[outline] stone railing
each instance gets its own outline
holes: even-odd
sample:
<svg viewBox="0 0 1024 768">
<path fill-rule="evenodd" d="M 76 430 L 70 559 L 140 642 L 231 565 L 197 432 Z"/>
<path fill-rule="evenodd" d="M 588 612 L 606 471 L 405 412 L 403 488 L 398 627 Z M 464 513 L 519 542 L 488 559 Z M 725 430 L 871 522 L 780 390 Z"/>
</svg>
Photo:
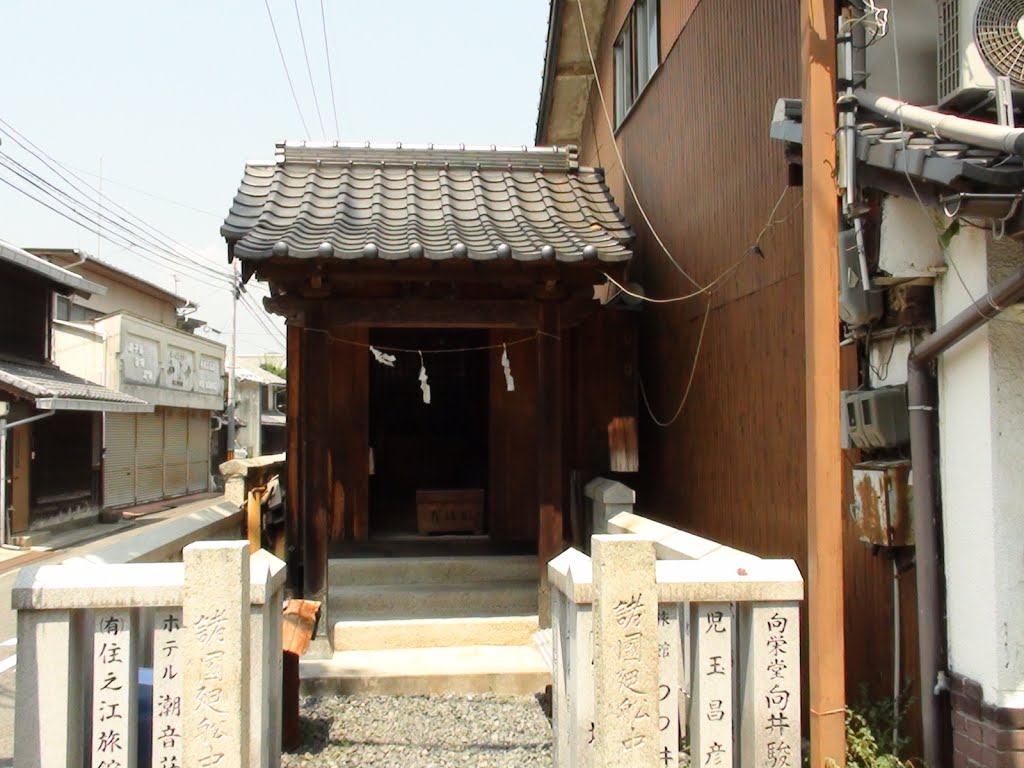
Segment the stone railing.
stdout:
<svg viewBox="0 0 1024 768">
<path fill-rule="evenodd" d="M 284 557 L 284 541 L 283 528 L 268 529 L 262 517 L 262 507 L 265 495 L 268 491 L 268 484 L 273 478 L 281 476 L 285 472 L 286 454 L 275 454 L 248 459 L 236 459 L 220 464 L 220 470 L 225 482 L 225 496 L 228 502 L 245 507 L 247 536 L 250 542 L 251 551 L 255 552 L 265 544 L 279 557 Z"/>
<path fill-rule="evenodd" d="M 154 766 L 215 766 L 230 768 L 278 766 L 280 761 L 282 660 L 281 640 L 284 564 L 263 550 L 250 557 L 248 541 L 194 543 L 184 549 L 184 563 L 23 567 L 12 591 L 12 606 L 18 610 L 14 765 L 18 768 L 91 765 L 95 768 Z"/>
<path fill-rule="evenodd" d="M 800 651 L 799 604 L 803 597 L 803 579 L 793 560 L 764 560 L 625 511 L 606 521 L 609 534 L 592 536 L 592 558 L 572 548 L 548 563 L 552 600 L 553 719 L 555 768 L 661 767 L 687 763 L 694 766 L 743 766 L 769 768 L 801 765 Z"/>
</svg>

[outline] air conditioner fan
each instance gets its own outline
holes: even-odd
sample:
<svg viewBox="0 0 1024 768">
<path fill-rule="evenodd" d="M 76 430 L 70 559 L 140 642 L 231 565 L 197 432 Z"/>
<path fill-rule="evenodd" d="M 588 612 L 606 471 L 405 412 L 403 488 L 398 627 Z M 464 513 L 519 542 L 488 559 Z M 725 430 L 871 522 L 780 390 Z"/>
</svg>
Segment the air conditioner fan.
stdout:
<svg viewBox="0 0 1024 768">
<path fill-rule="evenodd" d="M 1008 76 L 1014 85 L 1024 87 L 1024 0 L 981 0 L 977 8 L 974 21 L 974 34 L 977 45 L 987 64 L 999 75 Z"/>
</svg>

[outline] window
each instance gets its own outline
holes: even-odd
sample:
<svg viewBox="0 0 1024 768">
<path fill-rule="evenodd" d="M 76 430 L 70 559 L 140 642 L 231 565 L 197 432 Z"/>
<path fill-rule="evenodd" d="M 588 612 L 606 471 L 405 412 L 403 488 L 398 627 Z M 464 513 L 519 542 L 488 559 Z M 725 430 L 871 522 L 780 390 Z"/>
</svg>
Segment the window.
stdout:
<svg viewBox="0 0 1024 768">
<path fill-rule="evenodd" d="M 656 70 L 659 59 L 658 32 L 659 26 L 658 15 L 659 8 L 658 0 L 636 0 L 625 21 L 616 40 L 613 51 L 614 65 L 615 115 L 616 126 L 620 125 Z"/>
<path fill-rule="evenodd" d="M 72 322 L 86 323 L 103 315 L 103 313 L 77 304 L 67 297 L 58 295 L 56 299 L 55 319 L 63 321 Z"/>
</svg>

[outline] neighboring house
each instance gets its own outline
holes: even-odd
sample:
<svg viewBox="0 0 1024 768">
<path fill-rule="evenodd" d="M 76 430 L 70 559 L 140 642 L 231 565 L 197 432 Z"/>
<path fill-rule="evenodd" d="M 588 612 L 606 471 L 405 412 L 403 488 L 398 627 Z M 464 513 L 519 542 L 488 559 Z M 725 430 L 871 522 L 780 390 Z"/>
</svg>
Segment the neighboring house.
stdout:
<svg viewBox="0 0 1024 768">
<path fill-rule="evenodd" d="M 808 578 L 808 562 L 804 276 L 800 192 L 777 143 L 770 140 L 767 124 L 779 95 L 800 93 L 800 3 L 744 4 L 722 0 L 552 0 L 536 144 L 578 145 L 581 163 L 604 168 L 606 183 L 638 234 L 627 280 L 652 299 L 694 298 L 662 304 L 644 303 L 639 334 L 639 373 L 647 411 L 640 418 L 640 473 L 633 481 L 640 513 L 761 556 L 795 558 Z M 863 685 L 874 702 L 892 695 L 893 683 L 913 676 L 917 668 L 916 596 L 905 558 L 899 560 L 899 598 L 894 600 L 893 563 L 888 550 L 876 550 L 860 541 L 860 530 L 845 509 L 834 512 L 845 517 L 844 541 L 846 657 L 848 700 L 857 702 Z M 844 346 L 842 375 L 847 386 L 856 386 L 858 367 L 853 348 Z M 587 48 L 588 35 L 610 121 L 606 119 Z M 920 724 L 915 713 L 906 721 L 906 733 L 916 739 Z M 903 50 L 905 62 L 923 57 L 917 47 Z M 711 293 L 700 293 L 683 271 L 702 287 L 714 283 Z M 854 500 L 849 475 L 845 487 L 846 503 Z"/>
<path fill-rule="evenodd" d="M 242 448 L 250 458 L 284 452 L 286 447 L 284 397 L 286 380 L 260 367 L 251 368 L 239 367 L 235 369 L 236 385 L 236 419 L 241 423 L 236 429 L 236 448 Z"/>
<path fill-rule="evenodd" d="M 8 439 L 6 461 L 0 470 L 6 501 L 2 514 L 9 515 L 5 532 L 21 533 L 76 519 L 96 519 L 101 503 L 101 451 L 102 425 L 105 418 L 134 418 L 154 409 L 138 397 L 96 384 L 97 376 L 85 380 L 53 364 L 55 327 L 51 316 L 54 301 L 74 299 L 89 301 L 104 294 L 104 287 L 13 246 L 0 241 L 0 397 L 7 409 Z"/>
<path fill-rule="evenodd" d="M 1011 24 L 979 39 L 969 27 L 936 57 L 935 45 L 950 28 L 940 27 L 934 2 L 904 6 L 882 45 L 868 47 L 853 115 L 855 158 L 840 141 L 840 187 L 853 191 L 840 219 L 840 309 L 847 341 L 857 352 L 863 373 L 845 395 L 845 421 L 851 444 L 863 453 L 852 474 L 870 497 L 860 507 L 877 510 L 893 526 L 906 526 L 907 504 L 898 505 L 870 488 L 896 487 L 898 473 L 912 476 L 918 591 L 922 601 L 920 635 L 927 652 L 922 667 L 920 696 L 926 701 L 926 757 L 932 765 L 948 764 L 951 744 L 954 767 L 1020 764 L 1024 742 L 1024 394 L 1024 312 L 1019 302 L 1024 294 L 1024 130 L 996 126 L 992 41 L 1024 49 L 1024 37 L 1016 24 L 1024 8 L 1019 2 Z M 784 141 L 789 159 L 800 163 L 803 132 L 801 102 L 784 99 L 776 111 L 771 134 Z M 926 347 L 946 338 L 952 320 L 981 326 L 934 358 Z M 876 429 L 866 434 L 860 408 L 866 403 L 878 404 Z M 900 79 L 896 80 L 893 53 L 897 44 L 904 52 Z M 899 97 L 916 105 L 941 104 L 941 112 L 904 106 Z M 948 113 L 971 116 L 958 124 Z"/>
<path fill-rule="evenodd" d="M 223 411 L 225 346 L 182 329 L 195 328 L 195 322 L 182 315 L 194 304 L 135 276 L 73 250 L 39 249 L 35 253 L 74 272 L 111 288 L 105 295 L 59 301 L 55 309 L 55 358 L 69 370 L 98 379 L 111 388 L 144 400 L 154 407 L 150 414 L 108 414 L 103 421 L 103 508 L 109 510 L 210 490 L 211 417 Z"/>
</svg>

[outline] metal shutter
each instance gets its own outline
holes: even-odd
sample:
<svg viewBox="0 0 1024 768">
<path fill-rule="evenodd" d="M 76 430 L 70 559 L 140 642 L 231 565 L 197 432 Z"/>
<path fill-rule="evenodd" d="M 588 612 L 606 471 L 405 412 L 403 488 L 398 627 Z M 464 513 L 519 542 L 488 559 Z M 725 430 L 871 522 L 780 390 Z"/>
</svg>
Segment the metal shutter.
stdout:
<svg viewBox="0 0 1024 768">
<path fill-rule="evenodd" d="M 189 411 L 178 408 L 170 408 L 165 411 L 164 426 L 164 494 L 168 497 L 180 496 L 188 493 L 188 441 Z"/>
<path fill-rule="evenodd" d="M 110 413 L 105 415 L 104 424 L 104 507 L 113 508 L 131 505 L 135 502 L 135 462 L 136 442 L 135 438 L 136 418 L 134 414 Z"/>
<path fill-rule="evenodd" d="M 208 411 L 201 411 L 189 410 L 188 415 L 188 492 L 208 491 L 209 487 L 210 465 L 210 417 Z"/>
<path fill-rule="evenodd" d="M 142 503 L 161 499 L 163 495 L 164 453 L 164 409 L 158 407 L 153 414 L 137 414 L 136 431 L 136 503 Z"/>
</svg>

